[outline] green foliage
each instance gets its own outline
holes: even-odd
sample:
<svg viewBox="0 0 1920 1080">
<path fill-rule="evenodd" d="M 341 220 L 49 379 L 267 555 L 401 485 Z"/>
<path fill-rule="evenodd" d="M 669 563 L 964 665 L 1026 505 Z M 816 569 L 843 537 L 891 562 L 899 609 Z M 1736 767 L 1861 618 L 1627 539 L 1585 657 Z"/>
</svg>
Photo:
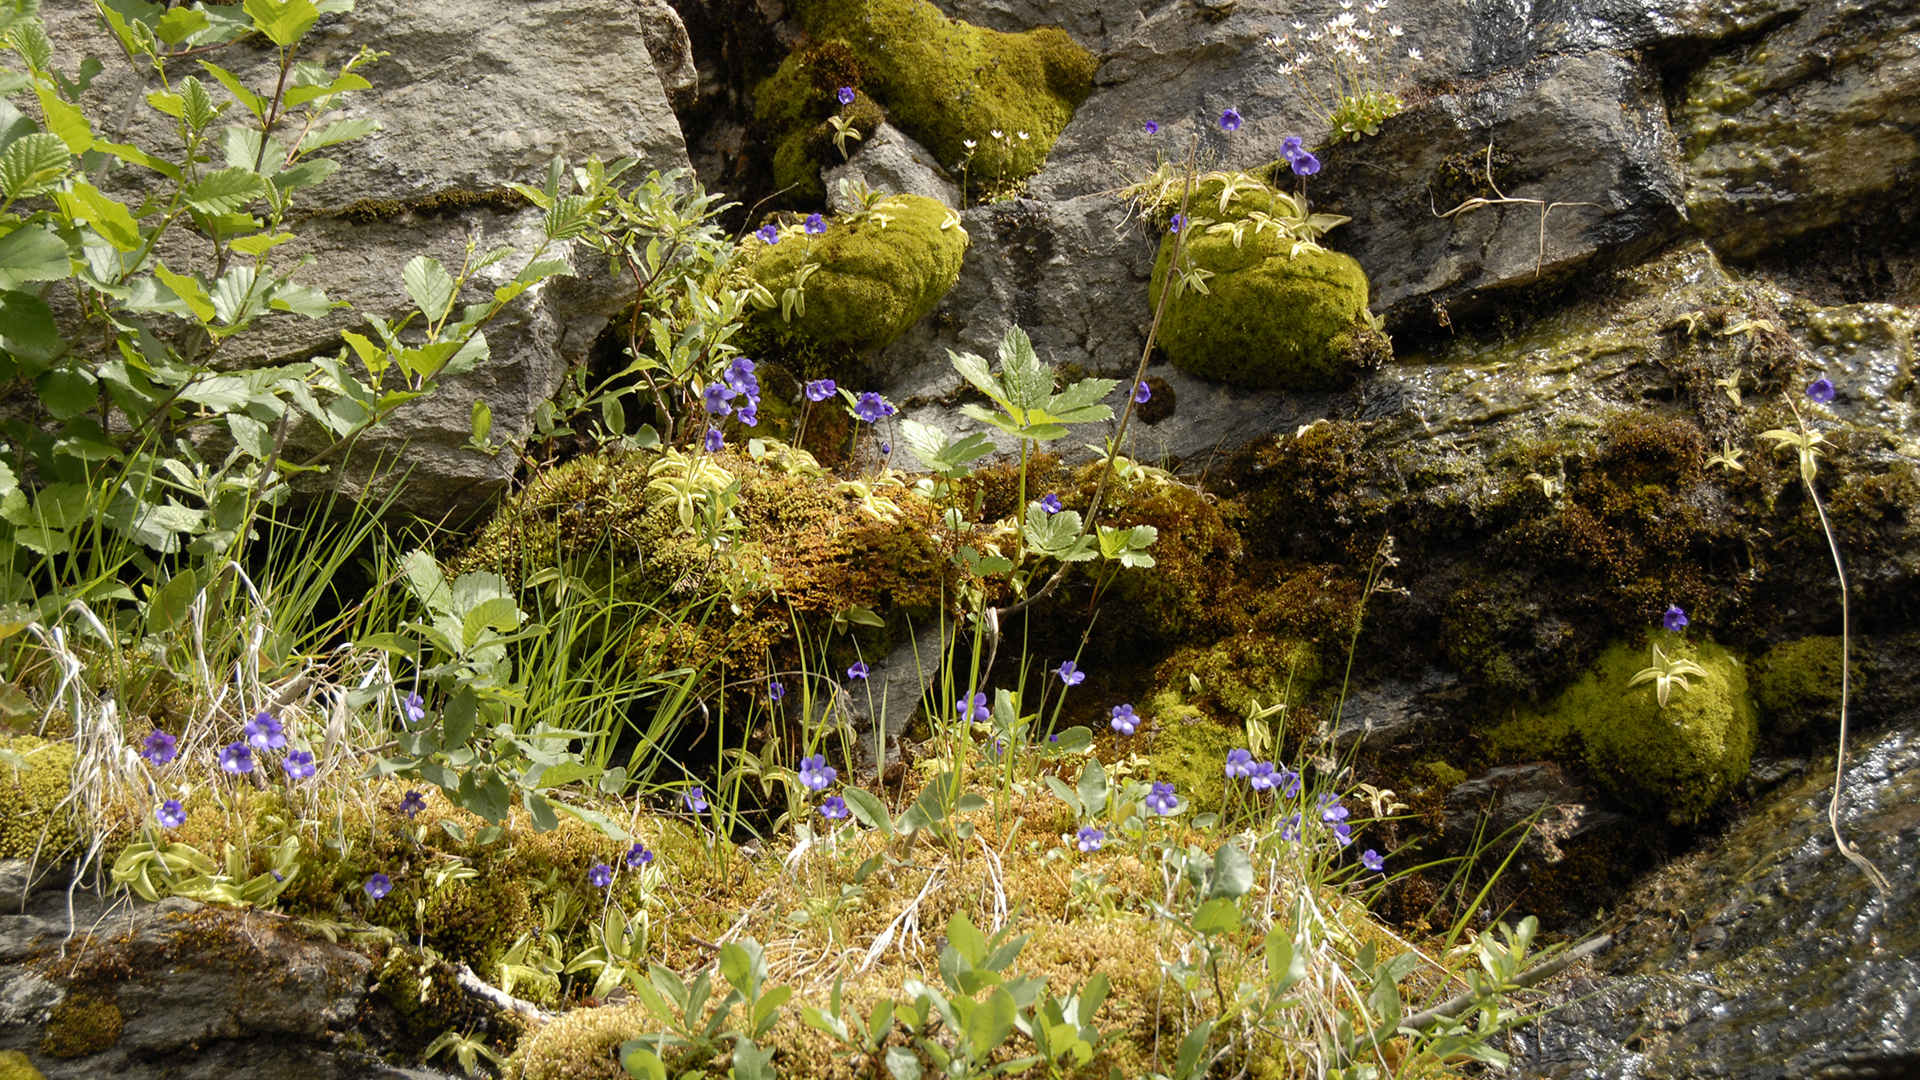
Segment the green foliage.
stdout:
<svg viewBox="0 0 1920 1080">
<path fill-rule="evenodd" d="M 766 1064 L 769 1058 L 756 1046 L 779 1021 L 781 1008 L 793 994 L 790 987 L 766 988 L 767 967 L 763 948 L 750 937 L 722 945 L 718 970 L 730 989 L 724 997 L 713 999 L 712 969 L 702 970 L 689 982 L 668 968 L 654 964 L 646 980 L 634 979 L 631 985 L 636 998 L 660 1029 L 621 1044 L 618 1057 L 630 1075 L 638 1080 L 665 1080 L 664 1060 L 671 1060 L 677 1069 L 697 1068 L 731 1048 L 739 1080 L 773 1077 Z M 741 1014 L 736 1024 L 732 1013 L 737 1007 Z"/>
<path fill-rule="evenodd" d="M 1039 441 L 1057 440 L 1068 434 L 1067 424 L 1099 422 L 1113 418 L 1112 409 L 1100 401 L 1119 384 L 1116 380 L 1094 378 L 1082 379 L 1058 394 L 1054 392 L 1055 374 L 1052 368 L 1040 361 L 1027 334 L 1017 326 L 1008 329 L 998 350 L 999 374 L 990 371 L 986 360 L 973 353 L 949 353 L 951 363 L 959 374 L 1000 408 L 998 414 L 972 403 L 962 405 L 963 414 L 994 426 L 1018 438 Z"/>
<path fill-rule="evenodd" d="M 1777 645 L 1754 664 L 1753 696 L 1763 722 L 1774 733 L 1785 734 L 1798 731 L 1814 723 L 1823 724 L 1836 719 L 1841 696 L 1841 638 L 1820 635 Z M 1864 684 L 1864 676 L 1857 664 L 1851 680 L 1856 690 Z"/>
<path fill-rule="evenodd" d="M 754 318 L 765 328 L 854 351 L 878 350 L 893 342 L 935 306 L 955 284 L 968 239 L 957 215 L 935 200 L 915 195 L 896 195 L 875 206 L 867 221 L 832 221 L 823 235 L 811 236 L 790 228 L 776 245 L 753 244 L 745 268 L 761 309 Z M 799 303 L 775 301 L 789 290 L 795 290 Z"/>
<path fill-rule="evenodd" d="M 34 736 L 22 735 L 0 741 L 0 751 L 7 756 L 0 760 L 0 859 L 36 859 L 43 863 L 54 862 L 71 853 L 78 840 L 69 799 L 72 789 L 71 775 L 76 755 L 71 743 L 45 741 Z"/>
</svg>

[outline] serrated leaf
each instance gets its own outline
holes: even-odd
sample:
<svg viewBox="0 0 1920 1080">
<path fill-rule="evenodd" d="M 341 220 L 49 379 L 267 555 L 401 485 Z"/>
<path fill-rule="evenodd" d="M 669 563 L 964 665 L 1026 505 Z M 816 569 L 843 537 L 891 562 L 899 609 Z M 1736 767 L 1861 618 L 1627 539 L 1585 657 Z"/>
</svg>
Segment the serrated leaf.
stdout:
<svg viewBox="0 0 1920 1080">
<path fill-rule="evenodd" d="M 12 94 L 31 85 L 31 79 L 0 66 L 0 150 L 4 150 L 17 140 L 39 132 L 39 126 L 34 120 L 14 107 L 3 95 Z M 17 85 L 8 85 L 14 80 L 18 80 Z"/>
<path fill-rule="evenodd" d="M 231 166 L 209 175 L 188 187 L 185 193 L 186 201 L 191 208 L 205 214 L 227 214 L 237 212 L 267 193 L 267 185 L 265 180 L 248 167 Z"/>
<path fill-rule="evenodd" d="M 262 255 L 273 248 L 295 239 L 294 234 L 289 233 L 269 234 L 265 232 L 234 240 L 230 245 L 231 249 L 239 254 L 255 257 Z"/>
<path fill-rule="evenodd" d="M 39 225 L 30 225 L 17 228 L 0 237 L 0 288 L 13 288 L 25 282 L 64 279 L 72 273 L 67 246 L 53 230 Z"/>
<path fill-rule="evenodd" d="M 198 279 L 177 273 L 160 264 L 156 264 L 155 276 L 183 302 L 201 322 L 211 322 L 215 316 L 215 308 L 203 285 Z"/>
<path fill-rule="evenodd" d="M 90 374 L 76 368 L 60 368 L 43 372 L 34 381 L 35 391 L 51 415 L 58 420 L 66 420 L 85 412 L 97 403 L 96 382 Z"/>
<path fill-rule="evenodd" d="M 299 163 L 273 176 L 272 183 L 282 193 L 318 185 L 340 169 L 340 163 L 330 158 L 314 158 Z"/>
<path fill-rule="evenodd" d="M 142 238 L 137 224 L 127 207 L 102 193 L 86 182 L 75 182 L 69 191 L 60 193 L 58 200 L 69 217 L 86 222 L 97 233 L 116 249 L 122 252 L 135 251 L 142 245 Z"/>
<path fill-rule="evenodd" d="M 266 103 L 261 97 L 248 88 L 232 73 L 208 61 L 203 60 L 200 65 L 212 76 L 245 108 L 255 116 L 264 119 L 266 110 Z"/>
<path fill-rule="evenodd" d="M 295 44 L 319 18 L 320 12 L 310 0 L 245 0 L 243 7 L 257 29 L 278 46 L 285 49 Z"/>
<path fill-rule="evenodd" d="M 67 145 L 55 135 L 34 133 L 15 140 L 0 155 L 0 189 L 9 200 L 44 194 L 58 186 L 69 170 L 71 155 Z"/>
<path fill-rule="evenodd" d="M 370 89 L 372 84 L 362 76 L 351 72 L 344 72 L 330 83 L 297 85 L 289 90 L 284 97 L 284 104 L 290 108 L 350 91 Z"/>
<path fill-rule="evenodd" d="M 182 7 L 172 9 L 159 19 L 155 27 L 156 36 L 167 45 L 178 45 L 190 37 L 207 29 L 210 24 L 204 11 Z"/>
<path fill-rule="evenodd" d="M 218 318 L 228 326 L 242 325 L 258 312 L 261 300 L 254 288 L 258 276 L 251 266 L 234 266 L 215 283 L 211 297 Z"/>
<path fill-rule="evenodd" d="M 437 323 L 446 315 L 454 297 L 456 284 L 438 260 L 427 256 L 416 256 L 405 265 L 402 276 L 407 292 L 428 321 Z"/>
<path fill-rule="evenodd" d="M 328 300 L 323 290 L 313 287 L 290 282 L 282 282 L 274 287 L 268 305 L 271 309 L 293 313 L 311 319 L 323 318 L 336 304 Z"/>
<path fill-rule="evenodd" d="M 36 86 L 35 90 L 41 104 L 47 131 L 61 140 L 72 154 L 83 154 L 94 146 L 94 138 L 91 124 L 79 109 L 61 99 L 58 94 L 44 86 Z"/>
<path fill-rule="evenodd" d="M 182 175 L 180 168 L 172 163 L 152 155 L 131 145 L 101 142 L 96 142 L 93 150 L 110 154 L 124 161 L 142 166 L 176 181 L 181 180 Z"/>
<path fill-rule="evenodd" d="M 378 122 L 371 119 L 334 120 L 321 128 L 310 132 L 300 141 L 299 152 L 305 154 L 316 150 L 361 138 L 380 128 Z"/>
<path fill-rule="evenodd" d="M 66 346 L 59 333 L 56 320 L 49 307 L 37 297 L 16 291 L 0 291 L 0 351 L 11 355 L 25 366 L 29 375 L 34 374 L 65 352 Z"/>
</svg>

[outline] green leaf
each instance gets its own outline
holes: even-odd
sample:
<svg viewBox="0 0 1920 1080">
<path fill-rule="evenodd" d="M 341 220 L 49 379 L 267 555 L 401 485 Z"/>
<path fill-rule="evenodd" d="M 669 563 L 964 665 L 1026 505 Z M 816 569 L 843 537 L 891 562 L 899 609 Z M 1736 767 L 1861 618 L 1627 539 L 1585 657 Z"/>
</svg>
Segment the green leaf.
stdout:
<svg viewBox="0 0 1920 1080">
<path fill-rule="evenodd" d="M 281 48 L 287 48 L 295 44 L 319 18 L 320 12 L 310 0 L 245 0 L 243 8 L 259 31 Z"/>
<path fill-rule="evenodd" d="M 233 251 L 246 256 L 257 257 L 264 254 L 275 247 L 295 239 L 294 234 L 288 233 L 271 234 L 264 232 L 235 240 L 230 245 Z"/>
<path fill-rule="evenodd" d="M 156 34 L 161 41 L 169 45 L 177 45 L 193 35 L 208 28 L 209 20 L 204 12 L 183 7 L 170 10 L 160 18 L 156 26 Z"/>
<path fill-rule="evenodd" d="M 34 120 L 14 107 L 4 96 L 31 85 L 31 79 L 0 67 L 0 151 L 7 149 L 17 140 L 39 132 L 39 126 Z M 7 88 L 11 80 L 18 80 L 17 85 Z"/>
<path fill-rule="evenodd" d="M 1223 844 L 1216 852 L 1209 895 L 1212 898 L 1238 899 L 1251 891 L 1254 877 L 1252 865 L 1247 853 L 1234 844 Z"/>
<path fill-rule="evenodd" d="M 249 168 L 234 166 L 214 172 L 188 187 L 185 194 L 188 205 L 195 210 L 208 214 L 224 214 L 238 212 L 268 191 L 266 181 Z"/>
<path fill-rule="evenodd" d="M 85 412 L 97 403 L 96 382 L 91 374 L 80 369 L 68 367 L 45 371 L 35 379 L 35 390 L 50 414 L 57 420 L 66 420 Z"/>
<path fill-rule="evenodd" d="M 1065 510 L 1051 515 L 1037 503 L 1029 506 L 1023 532 L 1028 544 L 1040 552 L 1065 562 L 1087 561 L 1097 557 L 1094 538 L 1082 534 L 1082 519 L 1077 511 Z"/>
<path fill-rule="evenodd" d="M 551 803 L 544 797 L 532 791 L 523 791 L 522 797 L 523 804 L 528 811 L 537 832 L 550 832 L 559 827 L 559 821 Z"/>
<path fill-rule="evenodd" d="M 1108 782 L 1103 768 L 1099 760 L 1090 758 L 1084 767 L 1077 783 L 1077 794 L 1081 803 L 1083 816 L 1090 818 L 1098 817 L 1104 810 L 1108 802 L 1109 792 Z"/>
<path fill-rule="evenodd" d="M 883 802 L 877 797 L 861 788 L 845 787 L 840 791 L 852 816 L 866 826 L 876 829 L 890 837 L 894 835 L 893 822 Z"/>
<path fill-rule="evenodd" d="M 949 942 L 956 952 L 971 965 L 977 967 L 987 958 L 988 948 L 985 937 L 962 909 L 951 915 L 947 925 L 947 934 Z"/>
<path fill-rule="evenodd" d="M 193 599 L 198 595 L 199 587 L 195 574 L 189 570 L 177 573 L 151 595 L 146 614 L 146 622 L 149 633 L 159 633 L 177 628 L 184 622 L 190 612 Z"/>
<path fill-rule="evenodd" d="M 667 1073 L 664 1064 L 641 1040 L 631 1040 L 622 1044 L 619 1051 L 619 1057 L 623 1067 L 632 1080 L 667 1080 Z"/>
<path fill-rule="evenodd" d="M 776 1073 L 771 1064 L 774 1051 L 773 1047 L 761 1049 L 745 1037 L 738 1037 L 735 1042 L 732 1057 L 733 1067 L 730 1073 L 734 1080 L 775 1080 Z"/>
<path fill-rule="evenodd" d="M 460 689 L 447 703 L 442 712 L 442 727 L 445 745 L 451 750 L 464 746 L 471 737 L 476 725 L 479 704 L 477 695 L 473 687 L 467 686 Z"/>
<path fill-rule="evenodd" d="M 917 1056 L 905 1047 L 895 1046 L 886 1049 L 884 1059 L 889 1074 L 895 1080 L 922 1080 L 922 1066 Z"/>
<path fill-rule="evenodd" d="M 968 1044 L 968 1057 L 976 1064 L 986 1061 L 988 1056 L 1003 1043 L 1014 1028 L 1018 1009 L 1016 1002 L 1005 986 L 994 987 L 986 1001 L 978 1004 L 967 1019 L 965 1032 Z"/>
<path fill-rule="evenodd" d="M 0 291 L 0 351 L 11 355 L 30 369 L 29 374 L 35 374 L 65 352 L 66 346 L 59 333 L 56 320 L 49 307 L 36 297 L 18 291 Z"/>
<path fill-rule="evenodd" d="M 901 439 L 906 448 L 931 471 L 948 479 L 957 479 L 968 474 L 968 463 L 993 452 L 992 440 L 983 434 L 973 434 L 955 443 L 945 432 L 909 418 L 901 421 Z"/>
<path fill-rule="evenodd" d="M 67 174 L 70 164 L 71 154 L 66 144 L 53 134 L 34 133 L 15 140 L 0 155 L 0 189 L 9 200 L 45 194 L 57 187 Z"/>
<path fill-rule="evenodd" d="M 140 165 L 178 182 L 182 179 L 182 173 L 179 167 L 169 162 L 130 145 L 101 142 L 96 142 L 94 150 L 107 153 L 128 162 Z"/>
<path fill-rule="evenodd" d="M 492 411 L 483 399 L 476 398 L 471 409 L 471 433 L 470 438 L 473 443 L 485 445 L 493 423 Z"/>
<path fill-rule="evenodd" d="M 142 239 L 137 223 L 126 206 L 100 192 L 90 184 L 76 181 L 69 192 L 60 193 L 58 200 L 69 217 L 87 222 L 102 237 L 121 252 L 131 252 L 141 247 Z"/>
<path fill-rule="evenodd" d="M 21 226 L 0 237 L 0 287 L 10 288 L 26 282 L 64 279 L 72 273 L 67 246 L 52 229 L 38 225 Z"/>
<path fill-rule="evenodd" d="M 378 122 L 370 119 L 335 120 L 318 129 L 310 132 L 300 142 L 299 153 L 303 155 L 322 148 L 358 139 L 380 128 Z"/>
<path fill-rule="evenodd" d="M 202 67 L 218 81 L 250 112 L 258 118 L 265 119 L 267 102 L 249 89 L 232 73 L 208 61 L 202 60 Z"/>
<path fill-rule="evenodd" d="M 83 154 L 94 146 L 94 138 L 91 125 L 80 109 L 64 101 L 53 91 L 44 86 L 36 86 L 35 90 L 41 104 L 47 130 L 61 140 L 72 154 Z"/>
<path fill-rule="evenodd" d="M 267 306 L 273 310 L 289 312 L 311 319 L 321 319 L 336 306 L 347 306 L 342 302 L 338 304 L 329 300 L 321 289 L 284 280 L 274 285 Z"/>
<path fill-rule="evenodd" d="M 273 441 L 268 426 L 242 413 L 235 412 L 227 414 L 226 421 L 237 445 L 258 460 L 265 461 L 273 452 Z"/>
<path fill-rule="evenodd" d="M 437 323 L 446 315 L 454 297 L 456 284 L 438 260 L 427 256 L 416 256 L 405 265 L 402 276 L 407 292 L 429 321 Z"/>
</svg>

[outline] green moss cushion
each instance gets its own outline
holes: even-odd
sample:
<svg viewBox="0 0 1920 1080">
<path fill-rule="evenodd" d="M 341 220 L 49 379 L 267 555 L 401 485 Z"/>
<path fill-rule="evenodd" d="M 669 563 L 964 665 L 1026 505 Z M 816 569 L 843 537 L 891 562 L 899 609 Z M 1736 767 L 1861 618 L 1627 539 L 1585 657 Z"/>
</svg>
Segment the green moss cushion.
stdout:
<svg viewBox="0 0 1920 1080">
<path fill-rule="evenodd" d="M 1715 804 L 1748 772 L 1757 726 L 1740 660 L 1711 642 L 1692 646 L 1675 641 L 1661 642 L 1669 656 L 1689 658 L 1707 671 L 1706 676 L 1689 676 L 1689 690 L 1674 688 L 1666 709 L 1659 708 L 1652 683 L 1628 688 L 1635 674 L 1650 665 L 1650 649 L 1616 644 L 1603 653 L 1596 665 L 1552 705 L 1549 712 L 1570 725 L 1584 743 L 1586 759 L 1595 776 L 1626 803 L 1650 812 L 1663 812 L 1674 824 L 1695 820 Z"/>
<path fill-rule="evenodd" d="M 748 273 L 778 299 L 790 287 L 799 268 L 810 259 L 821 265 L 804 283 L 805 309 L 787 324 L 779 307 L 757 313 L 756 320 L 772 329 L 782 329 L 808 339 L 861 351 L 881 348 L 893 342 L 934 307 L 956 282 L 968 238 L 956 215 L 935 199 L 899 194 L 875 208 L 891 219 L 883 228 L 877 220 L 831 223 L 824 234 L 807 238 L 792 229 L 776 246 L 756 246 Z"/>
<path fill-rule="evenodd" d="M 1021 178 L 1036 172 L 1080 103 L 1090 94 L 1097 60 L 1056 27 L 1013 34 L 988 30 L 949 18 L 926 0 L 796 0 L 792 7 L 800 25 L 817 39 L 845 42 L 864 69 L 862 89 L 885 105 L 900 128 L 934 153 L 941 165 L 951 167 L 966 155 L 965 139 L 977 142 L 969 172 L 974 179 Z M 795 95 L 804 85 L 801 80 L 776 74 L 760 91 Z M 759 106 L 767 115 L 796 114 L 791 102 Z"/>
<path fill-rule="evenodd" d="M 1383 342 L 1367 323 L 1368 279 L 1356 260 L 1337 252 L 1309 249 L 1292 256 L 1293 243 L 1266 232 L 1248 231 L 1237 248 L 1229 235 L 1197 232 L 1187 242 L 1193 265 L 1213 273 L 1205 282 L 1207 293 L 1188 287 L 1170 300 L 1156 340 L 1173 364 L 1191 373 L 1246 388 L 1307 390 L 1341 386 L 1377 363 Z M 1150 300 L 1157 308 L 1176 238 L 1169 233 L 1161 246 L 1151 281 Z"/>
</svg>

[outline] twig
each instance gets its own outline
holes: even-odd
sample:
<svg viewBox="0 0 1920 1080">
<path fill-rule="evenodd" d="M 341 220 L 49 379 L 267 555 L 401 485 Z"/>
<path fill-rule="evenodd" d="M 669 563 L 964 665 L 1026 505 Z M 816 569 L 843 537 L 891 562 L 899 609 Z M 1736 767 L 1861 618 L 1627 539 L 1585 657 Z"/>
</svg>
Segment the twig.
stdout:
<svg viewBox="0 0 1920 1080">
<path fill-rule="evenodd" d="M 465 964 L 461 963 L 455 969 L 456 983 L 470 997 L 486 1002 L 505 1012 L 509 1012 L 523 1017 L 537 1025 L 545 1025 L 555 1017 L 533 1003 L 513 996 L 481 979 Z"/>
<path fill-rule="evenodd" d="M 1516 976 L 1501 989 L 1502 991 L 1530 987 L 1561 972 L 1579 960 L 1603 950 L 1613 942 L 1613 935 L 1603 935 L 1586 942 L 1544 963 L 1538 965 Z M 1422 1030 L 1442 1019 L 1450 1019 L 1472 1007 L 1483 998 L 1482 994 L 1470 991 L 1457 995 L 1438 1006 L 1415 1014 L 1401 1021 L 1401 1029 Z"/>
<path fill-rule="evenodd" d="M 1494 146 L 1490 141 L 1486 153 L 1486 173 L 1488 186 L 1494 190 L 1498 198 L 1492 199 L 1477 196 L 1444 213 L 1438 212 L 1432 201 L 1432 193 L 1429 189 L 1430 206 L 1438 217 L 1445 218 L 1493 205 L 1508 204 L 1533 204 L 1541 207 L 1539 229 L 1539 250 L 1535 276 L 1537 281 L 1543 271 L 1544 263 L 1545 230 L 1547 217 L 1552 209 L 1564 206 L 1585 206 L 1599 208 L 1599 204 L 1591 202 L 1567 202 L 1557 201 L 1550 203 L 1540 199 L 1521 198 L 1505 196 L 1494 181 L 1491 166 L 1491 156 Z"/>
</svg>

